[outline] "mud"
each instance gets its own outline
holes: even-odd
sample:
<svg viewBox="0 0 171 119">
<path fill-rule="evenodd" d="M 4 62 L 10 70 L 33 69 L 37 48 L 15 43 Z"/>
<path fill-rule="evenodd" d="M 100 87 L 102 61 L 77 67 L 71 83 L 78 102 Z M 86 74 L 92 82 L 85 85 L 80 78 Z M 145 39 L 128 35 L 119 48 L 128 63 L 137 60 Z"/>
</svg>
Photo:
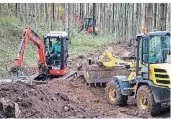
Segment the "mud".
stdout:
<svg viewBox="0 0 171 119">
<path fill-rule="evenodd" d="M 42 86 L 47 90 L 48 90 L 52 92 L 60 92 L 67 95 L 68 96 L 78 104 L 81 106 L 83 106 L 86 113 L 85 117 L 92 117 L 103 118 L 110 117 L 121 118 L 119 117 L 134 118 L 136 117 L 141 118 L 151 118 L 153 117 L 149 114 L 144 112 L 139 111 L 136 105 L 136 100 L 133 98 L 129 98 L 128 103 L 129 104 L 125 107 L 114 106 L 108 103 L 105 94 L 105 89 L 102 87 L 98 87 L 90 86 L 92 87 L 87 86 L 83 77 L 79 77 L 78 79 L 74 79 L 65 81 L 63 80 L 61 81 L 57 79 L 52 81 L 48 84 Z M 164 117 L 162 118 L 170 117 L 170 112 L 169 108 L 163 108 L 161 114 L 156 116 L 157 117 Z M 91 113 L 88 112 L 91 111 Z"/>
<path fill-rule="evenodd" d="M 3 98 L 7 99 L 14 102 L 18 104 L 20 112 L 20 114 L 18 117 L 26 118 L 27 117 L 63 117 L 77 117 L 81 118 L 86 117 L 86 118 L 99 117 L 97 118 L 106 117 L 142 117 L 151 117 L 150 115 L 139 111 L 138 110 L 134 99 L 130 98 L 126 107 L 123 107 L 113 106 L 109 104 L 108 103 L 104 94 L 105 92 L 104 88 L 100 87 L 88 87 L 82 77 L 77 78 L 79 79 L 65 80 L 61 80 L 55 79 L 49 82 L 49 84 L 30 86 L 26 84 L 22 83 L 10 84 L 5 84 L 0 86 L 0 99 Z M 6 113 L 5 114 L 0 111 L 0 116 L 3 118 L 10 117 L 14 117 L 14 108 L 10 108 L 12 109 Z M 169 109 L 165 109 L 159 117 L 169 117 L 170 115 Z M 2 107 L 0 106 L 0 110 L 2 110 Z"/>
<path fill-rule="evenodd" d="M 53 92 L 50 91 L 40 86 L 30 86 L 26 84 L 22 83 L 17 83 L 15 84 L 5 84 L 0 86 L 0 98 L 3 98 L 14 102 L 17 103 L 21 112 L 19 116 L 20 117 L 45 117 L 82 117 L 87 116 L 87 115 L 83 107 L 73 100 L 68 96 L 67 95 L 57 91 Z M 0 112 L 1 117 L 5 118 L 14 117 L 15 110 L 12 106 L 11 109 L 8 113 L 4 113 L 1 111 Z M 0 106 L 1 109 L 2 111 L 2 106 Z M 92 112 L 87 112 L 90 113 Z"/>
</svg>

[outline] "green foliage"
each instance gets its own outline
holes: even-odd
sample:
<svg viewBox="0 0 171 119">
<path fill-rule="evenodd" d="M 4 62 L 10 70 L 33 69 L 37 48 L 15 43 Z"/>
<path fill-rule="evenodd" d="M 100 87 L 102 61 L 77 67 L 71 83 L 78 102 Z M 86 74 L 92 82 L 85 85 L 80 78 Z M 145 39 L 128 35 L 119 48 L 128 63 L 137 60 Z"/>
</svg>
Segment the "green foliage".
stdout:
<svg viewBox="0 0 171 119">
<path fill-rule="evenodd" d="M 19 36 L 19 35 L 21 32 L 23 28 L 23 27 L 19 19 L 18 19 L 14 16 L 2 16 L 4 17 L 0 17 L 0 22 L 1 30 L 0 35 L 6 35 L 15 36 Z M 10 34 L 5 34 L 8 32 Z"/>
<path fill-rule="evenodd" d="M 2 18 L 1 16 L 0 19 L 0 58 L 0 76 L 8 74 L 5 68 L 9 66 L 9 64 L 13 63 L 13 62 L 17 55 L 18 47 L 21 41 L 23 31 L 26 26 L 22 25 L 19 19 L 14 16 L 6 15 L 4 13 L 3 17 L 1 13 Z M 29 66 L 36 63 L 34 62 L 38 60 L 34 57 L 36 57 L 36 53 L 34 53 L 33 46 L 30 42 L 27 49 L 27 52 L 25 56 L 24 57 L 24 64 L 26 64 L 26 66 Z"/>
<path fill-rule="evenodd" d="M 94 52 L 98 49 L 99 49 L 104 46 L 108 45 L 112 43 L 116 43 L 117 42 L 116 37 L 112 34 L 105 35 L 104 33 L 100 33 L 96 36 L 95 36 L 92 34 L 87 35 L 83 34 L 79 34 L 75 32 L 74 32 L 73 36 L 71 40 L 71 44 L 69 46 L 70 51 L 69 49 L 69 51 L 71 58 L 78 57 L 76 56 L 83 55 L 87 55 Z"/>
</svg>

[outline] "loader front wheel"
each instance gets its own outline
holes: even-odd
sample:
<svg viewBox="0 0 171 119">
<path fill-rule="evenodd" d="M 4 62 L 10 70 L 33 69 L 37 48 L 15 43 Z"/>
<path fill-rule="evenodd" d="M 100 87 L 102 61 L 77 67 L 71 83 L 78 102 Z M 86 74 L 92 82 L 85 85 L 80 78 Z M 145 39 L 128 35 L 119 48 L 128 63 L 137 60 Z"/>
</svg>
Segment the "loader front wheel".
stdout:
<svg viewBox="0 0 171 119">
<path fill-rule="evenodd" d="M 152 114 L 150 115 L 155 115 L 160 113 L 161 105 L 160 103 L 156 103 L 154 99 L 153 95 L 149 87 L 150 86 L 145 85 L 141 85 L 143 86 L 139 87 L 137 94 L 137 104 L 138 108 L 142 111 L 149 112 Z"/>
<path fill-rule="evenodd" d="M 128 96 L 125 96 L 121 94 L 121 90 L 119 84 L 117 82 L 111 81 L 107 83 L 106 89 L 106 93 L 107 99 L 110 104 L 115 105 L 123 106 L 127 105 Z"/>
</svg>

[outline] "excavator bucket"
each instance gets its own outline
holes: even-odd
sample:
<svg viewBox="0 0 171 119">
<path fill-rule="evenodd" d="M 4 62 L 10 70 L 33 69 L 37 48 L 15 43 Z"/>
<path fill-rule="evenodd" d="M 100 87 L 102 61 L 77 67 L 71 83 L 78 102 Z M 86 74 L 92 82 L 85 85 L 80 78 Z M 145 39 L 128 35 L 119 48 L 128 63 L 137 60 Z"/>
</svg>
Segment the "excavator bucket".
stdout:
<svg viewBox="0 0 171 119">
<path fill-rule="evenodd" d="M 12 67 L 10 71 L 9 71 L 11 75 L 11 77 L 7 78 L 6 82 L 8 83 L 12 82 L 16 82 L 18 81 L 30 84 L 30 85 L 34 85 L 37 84 L 35 85 L 39 84 L 37 85 L 42 84 L 46 84 L 48 83 L 50 79 L 50 75 L 46 72 L 42 73 L 37 72 L 37 73 L 27 76 L 24 76 L 22 72 L 22 70 L 17 67 Z M 76 78 L 77 74 L 77 73 L 76 69 L 74 72 L 74 70 L 72 71 L 68 71 L 70 72 L 65 75 L 57 78 L 57 80 L 71 79 L 69 78 L 73 77 L 71 78 Z M 0 82 L 1 84 L 2 82 L 2 81 Z M 4 80 L 3 82 L 5 83 Z"/>
<path fill-rule="evenodd" d="M 18 72 L 16 68 L 11 68 L 11 72 L 10 70 L 11 76 L 11 80 L 17 80 L 18 78 Z"/>
</svg>

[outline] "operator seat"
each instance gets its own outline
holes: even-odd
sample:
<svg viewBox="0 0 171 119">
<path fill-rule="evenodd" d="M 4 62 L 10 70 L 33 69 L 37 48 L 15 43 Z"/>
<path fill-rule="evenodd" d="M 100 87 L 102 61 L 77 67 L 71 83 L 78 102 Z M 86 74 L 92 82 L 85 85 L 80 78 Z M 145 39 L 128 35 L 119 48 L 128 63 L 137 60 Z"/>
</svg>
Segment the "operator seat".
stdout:
<svg viewBox="0 0 171 119">
<path fill-rule="evenodd" d="M 60 65 L 60 58 L 61 58 L 59 54 L 57 54 L 53 56 L 52 59 L 52 65 L 56 66 Z"/>
</svg>

